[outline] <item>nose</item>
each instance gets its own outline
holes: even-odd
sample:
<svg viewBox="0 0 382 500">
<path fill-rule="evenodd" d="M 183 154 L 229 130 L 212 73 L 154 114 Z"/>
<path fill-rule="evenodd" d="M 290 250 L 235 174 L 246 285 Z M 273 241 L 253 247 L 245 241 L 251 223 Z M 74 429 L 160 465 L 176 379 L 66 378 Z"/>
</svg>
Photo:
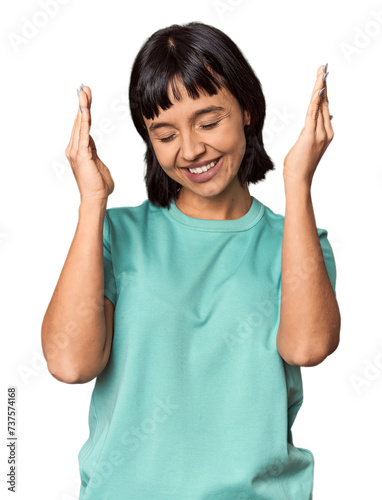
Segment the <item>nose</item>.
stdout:
<svg viewBox="0 0 382 500">
<path fill-rule="evenodd" d="M 195 131 L 190 131 L 182 134 L 181 143 L 180 156 L 186 161 L 190 161 L 190 162 L 194 161 L 197 157 L 204 153 L 206 149 L 204 143 L 200 139 Z"/>
</svg>

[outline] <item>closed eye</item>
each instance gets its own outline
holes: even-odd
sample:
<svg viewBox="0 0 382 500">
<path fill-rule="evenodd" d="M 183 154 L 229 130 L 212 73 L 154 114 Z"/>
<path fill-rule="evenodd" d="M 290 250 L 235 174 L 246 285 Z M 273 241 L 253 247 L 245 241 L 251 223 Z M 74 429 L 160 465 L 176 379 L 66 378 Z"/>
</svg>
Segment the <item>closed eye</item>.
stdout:
<svg viewBox="0 0 382 500">
<path fill-rule="evenodd" d="M 201 125 L 201 128 L 205 129 L 209 129 L 217 125 L 221 120 L 219 120 L 219 121 L 204 125 Z M 174 135 L 173 133 L 172 135 L 164 138 L 159 139 L 160 142 L 169 142 L 172 138 Z"/>
</svg>

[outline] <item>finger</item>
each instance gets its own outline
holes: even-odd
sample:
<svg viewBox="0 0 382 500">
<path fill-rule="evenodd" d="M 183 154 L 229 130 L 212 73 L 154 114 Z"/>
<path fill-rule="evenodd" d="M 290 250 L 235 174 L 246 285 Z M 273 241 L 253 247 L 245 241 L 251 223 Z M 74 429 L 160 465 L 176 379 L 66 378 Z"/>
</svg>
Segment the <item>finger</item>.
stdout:
<svg viewBox="0 0 382 500">
<path fill-rule="evenodd" d="M 319 92 L 319 99 L 317 119 L 316 136 L 316 138 L 320 139 L 324 139 L 326 137 L 325 120 L 324 122 L 323 107 L 324 99 L 327 92 L 326 84 L 322 82 L 322 85 L 326 87 L 325 88 L 323 92 L 322 91 L 321 96 Z"/>
<path fill-rule="evenodd" d="M 74 147 L 76 151 L 78 150 L 81 124 L 81 121 L 83 112 L 83 108 L 91 105 L 92 99 L 92 95 L 90 87 L 81 85 L 77 90 L 77 94 L 79 99 L 79 105 L 76 117 L 74 123 L 69 143 L 69 151 Z M 83 91 L 86 96 L 85 101 L 85 105 L 84 102 L 83 97 L 81 97 Z M 89 117 L 89 131 L 91 124 L 91 117 Z"/>
<path fill-rule="evenodd" d="M 90 141 L 89 137 L 90 127 L 90 112 L 87 94 L 83 95 L 83 103 L 86 95 L 86 104 L 81 104 L 83 109 L 80 122 L 79 133 L 78 150 L 79 154 L 85 154 L 91 152 L 91 148 L 89 143 Z"/>
<path fill-rule="evenodd" d="M 92 93 L 90 87 L 86 86 L 83 86 L 82 88 L 85 93 L 87 97 L 88 106 L 89 110 L 89 117 L 90 115 L 89 123 L 90 128 L 91 126 L 91 115 L 90 111 L 92 100 Z M 79 102 L 82 103 L 82 101 Z M 81 92 L 80 93 L 81 95 Z M 82 107 L 82 104 L 81 105 Z"/>
<path fill-rule="evenodd" d="M 316 132 L 316 139 L 320 141 L 325 140 L 326 136 L 326 132 L 324 119 L 323 114 L 322 104 L 321 103 L 318 109 L 317 121 Z"/>
<path fill-rule="evenodd" d="M 327 148 L 329 144 L 327 141 L 328 135 L 325 126 L 322 108 L 321 107 L 319 113 L 318 117 L 317 122 L 316 141 L 322 142 L 323 146 L 321 149 L 321 152 L 318 159 L 318 163 L 320 161 Z"/>
<path fill-rule="evenodd" d="M 75 154 L 78 150 L 79 136 L 80 126 L 82 118 L 83 112 L 81 112 L 79 108 L 78 110 L 75 123 L 73 139 L 72 150 L 73 150 Z"/>
<path fill-rule="evenodd" d="M 310 103 L 308 109 L 306 116 L 304 128 L 309 132 L 314 133 L 316 129 L 320 103 L 321 101 L 321 97 L 319 94 L 322 89 L 325 85 L 325 82 L 323 82 L 324 70 L 324 64 L 318 68 L 316 80 L 313 90 Z"/>
<path fill-rule="evenodd" d="M 73 148 L 76 153 L 79 149 L 80 134 L 81 124 L 83 117 L 84 108 L 88 108 L 88 95 L 84 88 L 82 83 L 80 87 L 77 91 L 78 96 L 79 100 L 79 105 L 80 111 L 77 115 L 77 120 L 75 129 L 74 133 L 73 144 Z"/>
<path fill-rule="evenodd" d="M 74 139 L 76 132 L 76 127 L 78 126 L 80 117 L 80 110 L 78 106 L 77 114 L 75 118 L 74 123 L 72 129 L 71 136 L 69 142 L 69 146 L 68 144 L 69 152 L 72 148 L 74 143 Z"/>
<path fill-rule="evenodd" d="M 327 82 L 328 78 L 326 78 L 325 83 L 325 87 L 326 87 L 321 97 L 321 106 L 323 118 L 324 125 L 327 137 L 331 140 L 333 138 L 334 132 L 331 123 L 332 114 L 331 116 L 329 112 L 328 88 Z"/>
</svg>

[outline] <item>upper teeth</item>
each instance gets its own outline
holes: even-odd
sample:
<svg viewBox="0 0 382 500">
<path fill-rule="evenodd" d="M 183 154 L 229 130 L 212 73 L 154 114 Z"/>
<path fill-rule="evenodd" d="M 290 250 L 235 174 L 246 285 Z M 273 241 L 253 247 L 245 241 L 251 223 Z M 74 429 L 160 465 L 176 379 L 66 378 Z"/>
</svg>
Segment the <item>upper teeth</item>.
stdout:
<svg viewBox="0 0 382 500">
<path fill-rule="evenodd" d="M 200 167 L 193 169 L 189 168 L 188 170 L 192 173 L 200 173 L 208 171 L 211 168 L 216 165 L 216 164 L 218 160 L 215 160 L 210 163 L 202 167 Z"/>
</svg>

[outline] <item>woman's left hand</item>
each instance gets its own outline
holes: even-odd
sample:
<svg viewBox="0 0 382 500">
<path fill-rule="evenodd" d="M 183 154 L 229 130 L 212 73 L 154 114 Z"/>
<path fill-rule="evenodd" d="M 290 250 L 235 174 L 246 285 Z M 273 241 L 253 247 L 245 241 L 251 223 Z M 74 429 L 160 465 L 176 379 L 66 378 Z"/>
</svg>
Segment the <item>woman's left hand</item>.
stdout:
<svg viewBox="0 0 382 500">
<path fill-rule="evenodd" d="M 325 66 L 320 66 L 318 72 L 306 118 L 304 127 L 297 141 L 284 159 L 284 166 L 283 175 L 285 183 L 289 182 L 294 184 L 299 183 L 305 185 L 310 189 L 314 173 L 320 160 L 333 138 L 334 134 L 331 124 L 332 117 L 329 113 L 327 91 L 327 77 L 324 81 L 325 71 Z M 319 93 L 323 87 L 326 87 L 320 97 Z"/>
</svg>

